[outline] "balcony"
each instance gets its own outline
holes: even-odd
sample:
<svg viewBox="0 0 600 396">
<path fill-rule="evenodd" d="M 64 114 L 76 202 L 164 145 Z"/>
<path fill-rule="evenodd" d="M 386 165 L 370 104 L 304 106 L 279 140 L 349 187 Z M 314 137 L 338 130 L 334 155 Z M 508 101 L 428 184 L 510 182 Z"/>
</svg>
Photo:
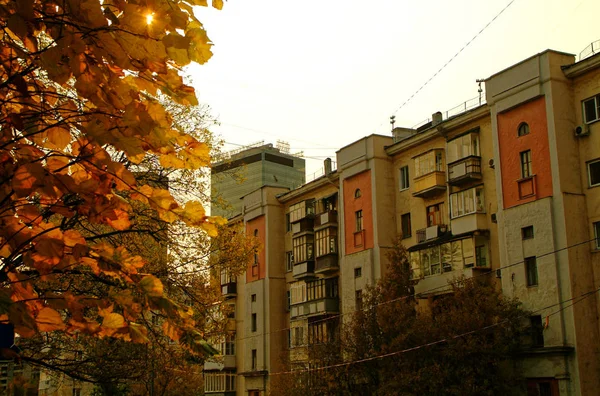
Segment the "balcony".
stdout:
<svg viewBox="0 0 600 396">
<path fill-rule="evenodd" d="M 295 234 L 307 231 L 311 231 L 313 230 L 314 222 L 314 218 L 312 217 L 306 217 L 296 222 L 291 225 L 292 227 L 292 233 Z"/>
<path fill-rule="evenodd" d="M 295 318 L 304 316 L 313 317 L 324 315 L 335 314 L 339 314 L 339 298 L 329 297 L 308 301 L 290 306 L 290 317 Z"/>
<path fill-rule="evenodd" d="M 452 185 L 459 185 L 470 182 L 477 181 L 482 179 L 481 162 L 481 157 L 477 156 L 469 156 L 448 164 L 448 183 Z"/>
<path fill-rule="evenodd" d="M 479 230 L 484 230 L 489 229 L 488 221 L 485 213 L 472 213 L 452 219 L 450 224 L 453 235 L 458 235 Z"/>
<path fill-rule="evenodd" d="M 423 198 L 428 198 L 436 195 L 446 190 L 446 177 L 444 171 L 434 171 L 429 173 L 415 178 L 414 181 L 414 190 L 412 194 L 413 196 Z"/>
<path fill-rule="evenodd" d="M 337 225 L 338 217 L 337 211 L 333 210 L 332 210 L 320 214 L 315 217 L 314 227 L 317 228 L 316 227 L 333 224 Z"/>
<path fill-rule="evenodd" d="M 214 357 L 209 359 L 205 361 L 204 366 L 204 371 L 210 371 L 217 370 L 222 371 L 220 370 L 235 369 L 236 367 L 236 359 L 235 355 L 223 355 L 225 356 Z"/>
<path fill-rule="evenodd" d="M 417 230 L 416 233 L 417 239 L 417 243 L 422 243 L 439 237 L 446 233 L 448 228 L 446 225 L 435 225 L 422 229 Z"/>
<path fill-rule="evenodd" d="M 236 282 L 228 282 L 230 283 L 222 284 L 221 286 L 221 290 L 223 297 L 227 299 L 230 298 L 235 298 L 237 294 L 237 291 Z"/>
<path fill-rule="evenodd" d="M 314 277 L 314 261 L 310 260 L 311 261 L 306 261 L 299 263 L 294 263 L 293 268 L 293 278 L 298 279 L 309 278 Z"/>
<path fill-rule="evenodd" d="M 536 176 L 532 174 L 532 176 L 518 180 L 517 181 L 518 187 L 519 199 L 525 199 L 535 197 L 536 193 Z"/>
<path fill-rule="evenodd" d="M 446 293 L 451 289 L 451 285 L 449 283 L 464 276 L 466 278 L 474 278 L 474 277 L 483 282 L 488 282 L 491 276 L 480 276 L 481 274 L 492 271 L 489 267 L 473 267 L 453 270 L 451 266 L 449 267 L 444 263 L 444 272 L 440 274 L 437 274 L 425 277 L 419 280 L 414 286 L 415 295 L 421 294 L 422 296 L 426 296 L 429 294 L 441 294 Z"/>
<path fill-rule="evenodd" d="M 339 268 L 338 253 L 329 253 L 331 254 L 324 255 L 316 258 L 316 262 L 315 273 L 324 273 L 332 271 L 337 271 Z"/>
</svg>

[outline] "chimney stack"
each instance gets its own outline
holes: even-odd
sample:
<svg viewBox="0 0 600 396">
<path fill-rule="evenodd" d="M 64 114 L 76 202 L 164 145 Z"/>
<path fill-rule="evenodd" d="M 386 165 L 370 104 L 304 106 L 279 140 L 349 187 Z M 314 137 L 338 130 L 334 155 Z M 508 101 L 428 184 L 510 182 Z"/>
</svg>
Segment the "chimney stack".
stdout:
<svg viewBox="0 0 600 396">
<path fill-rule="evenodd" d="M 331 158 L 326 158 L 324 161 L 324 170 L 325 176 L 329 176 L 332 172 L 332 162 Z"/>
<path fill-rule="evenodd" d="M 438 111 L 437 113 L 432 114 L 432 126 L 435 126 L 439 124 L 443 121 L 443 117 L 442 113 Z"/>
</svg>

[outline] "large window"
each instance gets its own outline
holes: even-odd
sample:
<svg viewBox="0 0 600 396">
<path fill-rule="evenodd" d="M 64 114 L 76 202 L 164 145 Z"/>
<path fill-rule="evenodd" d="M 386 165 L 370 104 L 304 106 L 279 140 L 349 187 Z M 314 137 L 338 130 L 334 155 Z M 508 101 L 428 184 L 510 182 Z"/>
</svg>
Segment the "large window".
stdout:
<svg viewBox="0 0 600 396">
<path fill-rule="evenodd" d="M 330 321 L 325 321 L 321 320 L 314 323 L 309 323 L 308 328 L 308 343 L 311 345 L 319 344 L 327 342 L 332 342 L 335 338 L 337 323 Z"/>
<path fill-rule="evenodd" d="M 363 230 L 363 214 L 362 210 L 359 210 L 355 212 L 355 223 L 356 225 L 355 230 L 357 232 Z"/>
<path fill-rule="evenodd" d="M 470 156 L 480 156 L 479 139 L 479 133 L 470 133 L 448 141 L 447 146 L 447 161 L 449 164 L 451 163 Z"/>
<path fill-rule="evenodd" d="M 307 200 L 290 206 L 289 210 L 290 218 L 290 222 L 293 223 L 300 220 L 310 214 L 314 214 L 314 200 Z"/>
<path fill-rule="evenodd" d="M 204 372 L 204 393 L 214 393 L 235 392 L 236 373 L 212 372 Z"/>
<path fill-rule="evenodd" d="M 600 95 L 596 95 L 595 97 L 590 98 L 583 101 L 583 107 L 584 123 L 591 123 L 600 119 Z"/>
<path fill-rule="evenodd" d="M 531 152 L 532 151 L 528 150 L 520 153 L 521 173 L 521 177 L 523 178 L 527 178 L 532 176 L 533 175 L 532 168 L 532 163 Z"/>
<path fill-rule="evenodd" d="M 315 239 L 316 257 L 319 257 L 328 254 L 337 252 L 337 229 L 335 228 L 329 227 L 315 232 Z"/>
<path fill-rule="evenodd" d="M 600 160 L 594 160 L 596 161 L 589 162 L 588 165 L 588 169 L 589 185 L 590 187 L 595 186 L 600 186 Z"/>
<path fill-rule="evenodd" d="M 307 293 L 307 301 L 316 300 L 326 298 L 338 298 L 338 278 L 322 279 L 315 281 L 307 283 L 306 287 Z"/>
<path fill-rule="evenodd" d="M 291 305 L 305 302 L 307 297 L 306 296 L 306 283 L 302 282 L 297 282 L 292 284 L 290 288 L 291 296 Z"/>
<path fill-rule="evenodd" d="M 442 150 L 433 150 L 419 156 L 414 159 L 415 167 L 415 178 L 428 174 L 435 171 L 443 171 L 444 167 L 442 154 Z"/>
<path fill-rule="evenodd" d="M 292 242 L 293 246 L 293 255 L 295 263 L 301 263 L 313 259 L 313 235 L 304 235 L 299 237 L 293 238 Z"/>
<path fill-rule="evenodd" d="M 406 213 L 401 215 L 401 223 L 402 237 L 403 239 L 411 237 L 411 217 L 410 213 Z"/>
<path fill-rule="evenodd" d="M 291 347 L 296 347 L 303 346 L 305 345 L 304 332 L 304 328 L 302 324 L 294 326 L 292 326 L 291 332 L 292 336 L 291 341 Z"/>
<path fill-rule="evenodd" d="M 433 205 L 427 207 L 426 212 L 427 210 L 427 227 L 430 227 L 435 225 L 439 225 L 443 224 L 442 221 L 443 217 L 442 216 L 442 211 L 443 205 L 444 204 L 441 203 Z"/>
<path fill-rule="evenodd" d="M 408 166 L 404 166 L 400 168 L 399 181 L 400 186 L 400 190 L 404 190 L 409 188 L 410 184 L 409 179 L 409 170 Z"/>
<path fill-rule="evenodd" d="M 410 253 L 411 273 L 411 278 L 417 279 L 423 276 L 427 276 L 434 275 L 454 270 L 476 266 L 483 267 L 489 267 L 488 250 L 488 246 L 485 239 L 476 237 L 454 241 L 435 246 Z"/>
<path fill-rule="evenodd" d="M 538 286 L 538 274 L 536 257 L 529 257 L 524 259 L 526 275 L 526 280 L 527 286 Z"/>
<path fill-rule="evenodd" d="M 451 211 L 451 218 L 453 219 L 465 215 L 475 213 L 481 213 L 485 212 L 484 196 L 483 191 L 483 187 L 477 187 L 466 190 L 457 192 L 450 195 Z"/>
<path fill-rule="evenodd" d="M 594 233 L 595 243 L 596 249 L 600 249 L 600 221 L 598 222 L 593 223 Z"/>
<path fill-rule="evenodd" d="M 225 336 L 225 338 L 221 341 L 220 346 L 220 351 L 222 355 L 235 355 L 235 333 L 230 333 Z"/>
</svg>

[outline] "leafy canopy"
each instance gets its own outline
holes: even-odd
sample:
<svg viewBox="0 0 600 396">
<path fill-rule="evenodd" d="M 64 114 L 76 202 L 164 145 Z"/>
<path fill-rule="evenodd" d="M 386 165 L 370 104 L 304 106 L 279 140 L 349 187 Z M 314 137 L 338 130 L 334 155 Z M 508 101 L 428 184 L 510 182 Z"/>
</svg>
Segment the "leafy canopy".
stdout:
<svg viewBox="0 0 600 396">
<path fill-rule="evenodd" d="M 206 216 L 202 203 L 191 201 L 182 206 L 171 194 L 164 183 L 153 183 L 136 180 L 136 167 L 151 155 L 162 166 L 177 169 L 198 169 L 210 165 L 209 146 L 174 126 L 172 116 L 156 98 L 162 95 L 183 106 L 198 104 L 194 90 L 182 80 L 180 69 L 191 62 L 204 63 L 211 58 L 211 43 L 202 25 L 194 16 L 192 5 L 207 6 L 207 0 L 115 0 L 110 2 L 94 0 L 1 0 L 0 6 L 0 214 L 0 321 L 12 324 L 22 337 L 57 330 L 72 334 L 78 332 L 99 336 L 110 336 L 140 342 L 148 341 L 147 328 L 141 325 L 144 312 L 151 310 L 168 318 L 168 334 L 196 352 L 212 351 L 195 328 L 194 311 L 169 297 L 158 277 L 145 272 L 147 261 L 139 255 L 131 253 L 126 246 L 107 242 L 89 229 L 102 229 L 107 236 L 131 231 L 134 209 L 142 205 L 153 211 L 161 221 L 198 227 L 213 237 L 222 220 Z M 212 6 L 220 10 L 223 1 L 213 0 Z"/>
</svg>

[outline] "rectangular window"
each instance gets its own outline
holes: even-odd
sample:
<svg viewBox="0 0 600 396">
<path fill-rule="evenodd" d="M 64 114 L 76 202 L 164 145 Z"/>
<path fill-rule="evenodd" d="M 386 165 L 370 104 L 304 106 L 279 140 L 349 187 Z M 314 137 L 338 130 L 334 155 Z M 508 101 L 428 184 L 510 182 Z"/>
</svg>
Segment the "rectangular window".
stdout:
<svg viewBox="0 0 600 396">
<path fill-rule="evenodd" d="M 522 235 L 522 240 L 531 239 L 534 237 L 534 230 L 533 226 L 526 226 L 528 227 L 523 227 L 521 231 Z"/>
<path fill-rule="evenodd" d="M 311 282 L 308 282 L 306 285 L 307 301 L 311 301 L 326 298 L 338 298 L 338 277 L 335 278 L 322 279 Z"/>
<path fill-rule="evenodd" d="M 293 238 L 292 242 L 293 248 L 293 253 L 294 263 L 301 263 L 313 259 L 313 235 L 304 235 L 299 237 Z"/>
<path fill-rule="evenodd" d="M 292 341 L 291 343 L 292 347 L 299 347 L 304 345 L 305 344 L 304 337 L 304 328 L 302 324 L 298 326 L 294 327 L 291 329 L 292 333 Z"/>
<path fill-rule="evenodd" d="M 304 282 L 295 282 L 290 286 L 291 296 L 291 305 L 301 303 L 306 301 L 306 283 Z"/>
<path fill-rule="evenodd" d="M 527 150 L 520 153 L 521 169 L 521 177 L 523 178 L 527 178 L 532 176 L 533 174 L 532 167 L 532 163 L 531 150 Z"/>
<path fill-rule="evenodd" d="M 401 215 L 401 223 L 402 237 L 403 239 L 411 237 L 411 217 L 410 213 L 406 213 Z"/>
<path fill-rule="evenodd" d="M 600 186 L 600 160 L 594 160 L 596 161 L 589 162 L 588 165 L 588 170 L 589 186 L 591 187 L 596 186 Z"/>
<path fill-rule="evenodd" d="M 256 332 L 257 330 L 257 315 L 256 313 L 252 313 L 251 318 L 251 330 L 252 332 Z"/>
<path fill-rule="evenodd" d="M 400 168 L 400 170 L 399 183 L 401 192 L 403 190 L 404 190 L 408 189 L 410 185 L 409 180 L 409 170 L 408 166 L 404 166 Z"/>
<path fill-rule="evenodd" d="M 415 170 L 415 178 L 426 175 L 435 171 L 443 171 L 444 167 L 442 154 L 442 150 L 432 150 L 424 154 L 414 158 Z"/>
<path fill-rule="evenodd" d="M 477 187 L 457 192 L 450 195 L 451 215 L 452 219 L 465 215 L 476 213 L 484 213 L 485 209 L 483 187 Z"/>
<path fill-rule="evenodd" d="M 292 251 L 288 251 L 287 253 L 286 251 L 286 272 L 291 272 L 293 269 L 294 258 L 293 253 Z"/>
<path fill-rule="evenodd" d="M 598 222 L 593 223 L 594 232 L 595 244 L 596 249 L 600 249 L 600 221 Z"/>
<path fill-rule="evenodd" d="M 362 310 L 363 305 L 362 294 L 362 290 L 357 290 L 355 293 L 355 301 L 356 311 Z"/>
<path fill-rule="evenodd" d="M 290 213 L 286 213 L 286 232 L 290 232 L 292 229 L 290 218 Z"/>
<path fill-rule="evenodd" d="M 478 133 L 471 133 L 459 137 L 452 140 L 448 141 L 447 146 L 447 161 L 449 165 L 454 162 L 470 156 L 479 156 L 479 137 Z"/>
<path fill-rule="evenodd" d="M 251 352 L 251 369 L 253 370 L 257 370 L 257 351 L 256 349 L 252 349 Z"/>
<path fill-rule="evenodd" d="M 538 286 L 538 273 L 537 266 L 536 257 L 529 257 L 524 260 L 525 265 L 526 275 L 527 286 Z"/>
<path fill-rule="evenodd" d="M 315 232 L 316 253 L 316 257 L 324 256 L 324 255 L 337 252 L 337 229 L 332 227 L 327 227 L 329 228 L 322 229 Z"/>
<path fill-rule="evenodd" d="M 544 338 L 543 331 L 544 329 L 542 323 L 542 319 L 541 315 L 535 315 L 530 317 L 530 327 L 531 343 L 531 347 L 544 347 Z"/>
<path fill-rule="evenodd" d="M 362 268 L 360 267 L 358 267 L 354 269 L 354 277 L 356 278 L 360 278 L 362 275 Z"/>
<path fill-rule="evenodd" d="M 220 351 L 222 355 L 227 355 L 231 356 L 235 355 L 235 333 L 229 333 L 222 339 L 220 347 Z"/>
<path fill-rule="evenodd" d="M 289 312 L 291 305 L 291 291 L 289 290 L 286 292 L 287 296 L 286 310 L 288 310 Z"/>
<path fill-rule="evenodd" d="M 558 384 L 558 380 L 551 378 L 527 378 L 527 396 L 560 396 L 560 393 Z"/>
<path fill-rule="evenodd" d="M 584 122 L 587 124 L 591 123 L 600 119 L 600 95 L 596 96 L 583 101 L 583 106 Z"/>
<path fill-rule="evenodd" d="M 427 207 L 427 227 L 429 227 L 442 224 L 442 203 L 438 204 Z"/>
<path fill-rule="evenodd" d="M 483 245 L 481 245 L 475 247 L 475 266 L 478 267 L 486 267 L 487 265 L 487 246 Z"/>
<path fill-rule="evenodd" d="M 290 223 L 296 222 L 306 217 L 306 216 L 314 214 L 314 200 L 307 200 L 293 205 L 289 208 L 288 212 L 290 216 Z"/>
<path fill-rule="evenodd" d="M 362 210 L 359 210 L 355 212 L 356 231 L 357 232 L 363 230 L 363 215 Z"/>
<path fill-rule="evenodd" d="M 256 294 L 252 294 L 251 297 L 251 302 L 256 302 Z"/>
</svg>

